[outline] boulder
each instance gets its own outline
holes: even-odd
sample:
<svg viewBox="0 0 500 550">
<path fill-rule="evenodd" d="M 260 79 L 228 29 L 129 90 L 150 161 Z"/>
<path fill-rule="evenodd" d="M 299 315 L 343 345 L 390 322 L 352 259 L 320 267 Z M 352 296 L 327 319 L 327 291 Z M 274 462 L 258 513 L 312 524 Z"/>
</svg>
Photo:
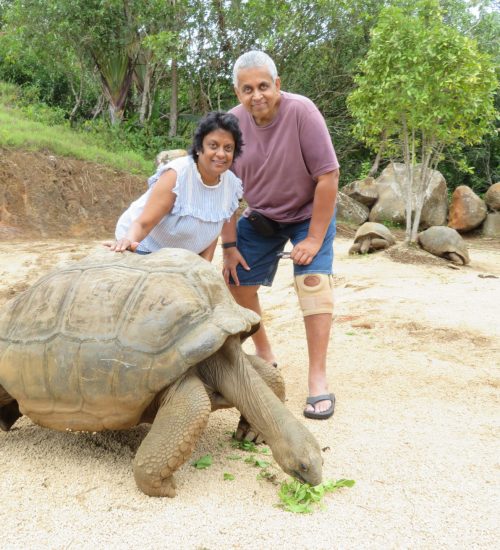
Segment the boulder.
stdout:
<svg viewBox="0 0 500 550">
<path fill-rule="evenodd" d="M 405 202 L 407 181 L 406 168 L 403 163 L 391 163 L 382 173 L 376 181 L 379 198 L 370 211 L 369 221 L 380 222 L 388 221 L 398 224 L 405 224 Z M 424 200 L 420 222 L 420 228 L 446 224 L 448 199 L 446 181 L 440 172 L 433 170 L 430 182 L 424 194 Z M 417 178 L 420 172 L 420 164 L 415 167 Z M 415 190 L 413 196 L 413 204 L 415 204 Z"/>
<path fill-rule="evenodd" d="M 500 211 L 488 213 L 486 218 L 482 226 L 482 234 L 487 237 L 491 237 L 500 238 Z"/>
<path fill-rule="evenodd" d="M 358 202 L 367 206 L 370 207 L 378 200 L 378 192 L 375 179 L 371 177 L 364 178 L 366 179 L 353 181 L 342 188 L 342 192 Z"/>
<path fill-rule="evenodd" d="M 369 211 L 368 207 L 351 198 L 339 190 L 337 197 L 337 219 L 340 221 L 357 225 L 361 225 L 368 219 Z"/>
<path fill-rule="evenodd" d="M 485 197 L 485 202 L 490 211 L 500 211 L 500 181 L 490 186 L 486 192 Z"/>
<path fill-rule="evenodd" d="M 469 186 L 461 185 L 456 188 L 452 195 L 450 207 L 450 212 L 448 226 L 461 232 L 466 232 L 474 229 L 481 225 L 487 215 L 487 208 L 485 203 Z"/>
</svg>

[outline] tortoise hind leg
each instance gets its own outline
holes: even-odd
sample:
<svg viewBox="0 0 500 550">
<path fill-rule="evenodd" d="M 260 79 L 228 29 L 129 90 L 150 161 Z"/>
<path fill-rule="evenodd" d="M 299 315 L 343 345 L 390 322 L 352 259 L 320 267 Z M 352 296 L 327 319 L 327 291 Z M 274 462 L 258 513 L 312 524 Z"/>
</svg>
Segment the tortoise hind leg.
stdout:
<svg viewBox="0 0 500 550">
<path fill-rule="evenodd" d="M 463 259 L 459 254 L 453 252 L 449 252 L 444 255 L 444 257 L 453 263 L 460 265 L 464 265 L 465 263 Z"/>
<path fill-rule="evenodd" d="M 176 493 L 173 474 L 190 456 L 200 435 L 206 427 L 211 409 L 211 405 L 209 397 L 203 383 L 195 374 L 191 373 L 169 388 L 162 400 L 150 431 L 141 444 L 134 460 L 134 477 L 139 488 L 146 494 L 150 496 L 163 496 L 174 497 Z"/>
<path fill-rule="evenodd" d="M 372 238 L 371 243 L 371 248 L 375 249 L 376 250 L 380 250 L 387 249 L 390 245 L 390 244 L 386 239 L 378 238 Z"/>
<path fill-rule="evenodd" d="M 18 402 L 10 396 L 0 384 L 0 429 L 4 431 L 9 431 L 12 426 L 22 415 L 19 410 Z"/>
</svg>

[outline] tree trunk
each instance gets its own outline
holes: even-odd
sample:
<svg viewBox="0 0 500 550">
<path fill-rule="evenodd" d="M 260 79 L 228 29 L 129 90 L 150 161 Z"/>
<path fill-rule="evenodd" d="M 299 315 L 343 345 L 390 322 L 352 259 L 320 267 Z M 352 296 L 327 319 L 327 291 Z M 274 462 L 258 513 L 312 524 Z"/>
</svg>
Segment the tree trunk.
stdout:
<svg viewBox="0 0 500 550">
<path fill-rule="evenodd" d="M 151 77 L 153 70 L 150 63 L 148 62 L 145 70 L 140 110 L 139 113 L 139 124 L 144 125 L 145 121 L 149 118 L 151 97 L 150 90 L 151 92 Z"/>
<path fill-rule="evenodd" d="M 384 130 L 381 135 L 380 140 L 380 146 L 375 159 L 369 171 L 368 175 L 369 177 L 373 177 L 377 172 L 379 168 L 380 163 L 384 149 L 385 141 L 387 137 L 387 132 L 388 131 Z"/>
<path fill-rule="evenodd" d="M 410 140 L 407 126 L 406 119 L 403 115 L 402 121 L 403 127 L 403 146 L 404 162 L 406 170 L 406 177 L 407 181 L 406 186 L 406 195 L 405 199 L 406 205 L 405 211 L 406 219 L 405 242 L 410 242 L 411 238 L 412 203 L 413 179 L 413 172 L 412 165 L 413 155 L 410 155 Z M 397 172 L 394 165 L 394 173 L 397 178 Z M 412 139 L 412 144 L 415 142 Z"/>
<path fill-rule="evenodd" d="M 92 120 L 95 120 L 100 114 L 103 110 L 105 102 L 105 97 L 103 93 L 101 93 L 95 106 L 92 110 Z"/>
<path fill-rule="evenodd" d="M 374 161 L 368 173 L 368 177 L 373 177 L 377 172 L 378 171 L 382 155 L 382 147 L 378 152 Z"/>
<path fill-rule="evenodd" d="M 177 135 L 178 107 L 178 84 L 177 65 L 177 61 L 174 57 L 172 60 L 171 77 L 171 100 L 170 105 L 169 124 L 170 124 L 168 136 L 171 138 Z"/>
<path fill-rule="evenodd" d="M 74 88 L 73 84 L 71 82 L 71 89 L 73 94 L 75 98 L 75 103 L 71 112 L 69 116 L 70 124 L 73 124 L 73 120 L 82 102 L 83 88 L 83 76 L 82 74 L 80 81 L 80 85 L 78 93 Z"/>
<path fill-rule="evenodd" d="M 119 108 L 110 100 L 109 99 L 108 109 L 110 117 L 110 120 L 112 125 L 116 125 L 121 123 L 123 119 L 123 110 Z"/>
</svg>

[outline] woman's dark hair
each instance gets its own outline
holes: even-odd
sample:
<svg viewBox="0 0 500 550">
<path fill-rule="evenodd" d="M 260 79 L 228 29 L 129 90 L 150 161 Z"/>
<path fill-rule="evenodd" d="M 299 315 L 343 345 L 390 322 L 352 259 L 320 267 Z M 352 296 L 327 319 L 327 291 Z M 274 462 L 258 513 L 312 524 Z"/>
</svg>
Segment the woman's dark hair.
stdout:
<svg viewBox="0 0 500 550">
<path fill-rule="evenodd" d="M 213 111 L 205 115 L 200 121 L 193 135 L 193 140 L 188 152 L 194 158 L 195 162 L 198 160 L 198 152 L 203 150 L 203 140 L 207 134 L 219 129 L 229 132 L 233 137 L 235 144 L 233 159 L 235 159 L 241 154 L 243 145 L 242 133 L 239 127 L 238 119 L 233 114 L 220 111 Z"/>
</svg>

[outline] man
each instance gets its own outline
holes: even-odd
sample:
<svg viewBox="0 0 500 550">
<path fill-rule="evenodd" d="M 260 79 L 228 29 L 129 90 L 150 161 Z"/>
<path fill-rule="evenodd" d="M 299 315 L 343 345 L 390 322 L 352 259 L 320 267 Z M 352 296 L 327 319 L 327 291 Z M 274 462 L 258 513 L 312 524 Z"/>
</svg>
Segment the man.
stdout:
<svg viewBox="0 0 500 550">
<path fill-rule="evenodd" d="M 281 84 L 273 60 L 262 51 L 251 51 L 242 55 L 233 66 L 233 82 L 240 105 L 230 111 L 238 117 L 245 144 L 243 153 L 232 169 L 243 181 L 244 195 L 249 207 L 236 225 L 235 215 L 223 228 L 224 277 L 238 303 L 261 314 L 258 292 L 260 285 L 271 286 L 281 254 L 289 239 L 293 246 L 290 256 L 294 263 L 295 288 L 304 317 L 309 357 L 308 396 L 304 413 L 307 418 L 327 419 L 334 413 L 335 396 L 327 391 L 326 360 L 333 310 L 332 280 L 333 242 L 335 231 L 334 216 L 339 174 L 337 158 L 323 117 L 313 103 L 305 97 L 281 91 Z M 276 361 L 262 323 L 260 329 L 252 336 L 257 355 L 270 362 Z"/>
</svg>

